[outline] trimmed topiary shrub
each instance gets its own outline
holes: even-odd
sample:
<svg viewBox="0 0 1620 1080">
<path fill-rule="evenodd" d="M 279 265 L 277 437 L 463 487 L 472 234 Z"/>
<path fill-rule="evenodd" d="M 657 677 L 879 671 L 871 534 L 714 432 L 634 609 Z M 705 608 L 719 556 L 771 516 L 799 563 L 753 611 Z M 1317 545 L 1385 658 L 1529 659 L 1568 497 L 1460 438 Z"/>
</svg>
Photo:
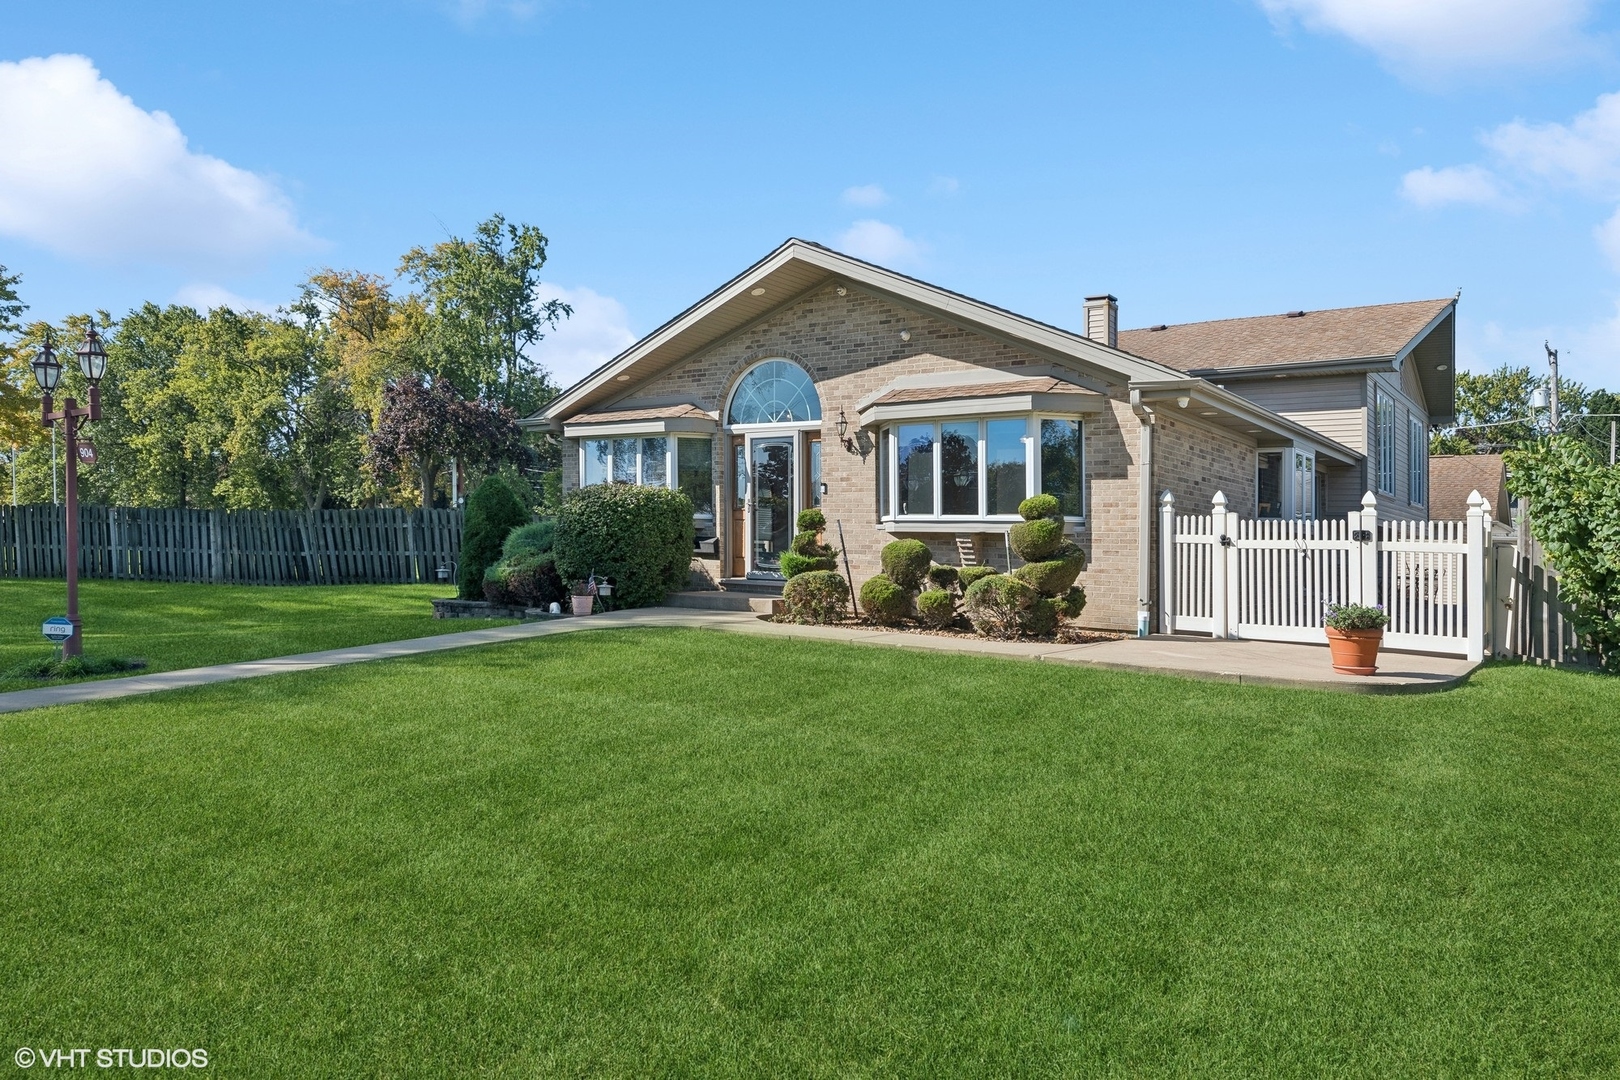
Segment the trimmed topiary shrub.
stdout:
<svg viewBox="0 0 1620 1080">
<path fill-rule="evenodd" d="M 930 567 L 927 574 L 928 582 L 937 589 L 949 591 L 959 582 L 959 568 L 949 565 L 937 564 Z"/>
<path fill-rule="evenodd" d="M 964 592 L 976 582 L 986 577 L 999 573 L 997 567 L 985 565 L 962 567 L 958 573 L 958 582 Z"/>
<path fill-rule="evenodd" d="M 791 541 L 790 551 L 781 554 L 779 567 L 784 576 L 790 580 L 800 574 L 808 572 L 837 571 L 836 550 L 821 541 L 820 530 L 825 528 L 825 518 L 820 510 L 812 508 L 800 512 L 797 521 L 800 530 Z"/>
<path fill-rule="evenodd" d="M 1060 521 L 1047 518 L 1039 518 L 1014 524 L 1009 531 L 1009 538 L 1014 552 L 1022 559 L 1029 561 L 1039 561 L 1051 557 L 1063 543 L 1063 527 Z"/>
<path fill-rule="evenodd" d="M 1044 596 L 1056 597 L 1065 593 L 1073 585 L 1079 573 L 1084 569 L 1086 558 L 1084 551 L 1072 543 L 1064 542 L 1050 560 L 1027 563 L 1013 571 L 1014 576 L 1029 583 Z"/>
<path fill-rule="evenodd" d="M 1056 630 L 1060 617 L 1059 606 L 1055 600 L 1045 597 L 1040 597 L 1035 600 L 1028 610 L 1024 612 L 1020 622 L 1021 633 L 1033 637 L 1044 637 L 1052 635 Z"/>
<path fill-rule="evenodd" d="M 612 601 L 615 607 L 640 607 L 661 604 L 668 593 L 685 587 L 689 579 L 693 537 L 693 509 L 689 498 L 679 491 L 623 484 L 597 484 L 570 492 L 565 498 L 557 520 L 554 554 L 556 570 L 564 580 L 578 581 L 593 573 L 616 584 Z"/>
<path fill-rule="evenodd" d="M 896 585 L 908 593 L 917 593 L 933 560 L 926 544 L 919 540 L 907 538 L 890 542 L 882 548 L 880 558 L 883 574 Z"/>
<path fill-rule="evenodd" d="M 1018 514 L 1027 521 L 1031 521 L 1045 518 L 1048 519 L 1061 520 L 1060 504 L 1057 498 L 1051 495 L 1041 494 L 1023 500 L 1018 507 Z"/>
<path fill-rule="evenodd" d="M 815 570 L 794 575 L 783 587 L 784 621 L 805 624 L 829 625 L 841 622 L 846 618 L 849 588 L 842 576 L 831 571 Z"/>
<path fill-rule="evenodd" d="M 951 592 L 944 589 L 932 589 L 917 596 L 916 605 L 919 621 L 925 626 L 936 629 L 946 628 L 954 622 L 956 612 L 954 596 Z"/>
<path fill-rule="evenodd" d="M 503 542 L 512 530 L 528 522 L 529 512 L 509 485 L 499 477 L 493 476 L 484 480 L 468 497 L 464 515 L 458 579 L 459 598 L 466 600 L 483 600 L 483 583 L 488 569 L 500 559 Z"/>
<path fill-rule="evenodd" d="M 911 594 L 885 575 L 879 574 L 865 581 L 860 590 L 860 606 L 866 617 L 880 625 L 891 626 L 898 625 L 909 615 L 911 606 Z"/>
<path fill-rule="evenodd" d="M 542 517 L 515 529 L 507 536 L 501 550 L 502 562 L 509 562 L 523 557 L 549 553 L 554 549 L 556 522 L 555 517 Z"/>
<path fill-rule="evenodd" d="M 1028 583 L 1008 575 L 997 574 L 984 577 L 968 587 L 964 596 L 964 610 L 977 632 L 984 636 L 1009 639 L 1017 637 L 1023 630 L 1027 614 L 1040 597 Z"/>
</svg>

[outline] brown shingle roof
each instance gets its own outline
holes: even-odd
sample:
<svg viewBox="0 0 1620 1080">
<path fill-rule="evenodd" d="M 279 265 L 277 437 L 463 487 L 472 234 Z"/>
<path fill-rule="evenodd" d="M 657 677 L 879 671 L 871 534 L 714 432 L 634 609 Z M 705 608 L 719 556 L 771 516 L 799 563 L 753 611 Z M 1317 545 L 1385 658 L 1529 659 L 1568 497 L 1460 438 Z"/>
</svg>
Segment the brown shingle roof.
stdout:
<svg viewBox="0 0 1620 1080">
<path fill-rule="evenodd" d="M 1275 315 L 1174 325 L 1160 330 L 1140 329 L 1123 331 L 1117 336 L 1120 349 L 1187 372 L 1396 355 L 1453 300 L 1442 299 L 1305 312 L 1302 316 Z"/>
<path fill-rule="evenodd" d="M 1016 394 L 1057 393 L 1093 394 L 1096 392 L 1053 377 L 1043 377 L 1006 380 L 977 384 L 901 388 L 890 390 L 871 403 L 877 405 L 997 397 Z"/>
<path fill-rule="evenodd" d="M 568 424 L 618 423 L 650 420 L 675 419 L 690 417 L 702 417 L 712 419 L 709 414 L 693 405 L 676 405 L 650 408 L 578 414 L 567 419 Z"/>
<path fill-rule="evenodd" d="M 1466 517 L 1468 496 L 1476 490 L 1488 501 L 1494 521 L 1505 521 L 1509 519 L 1504 458 L 1498 454 L 1478 454 L 1474 455 L 1440 455 L 1430 458 L 1430 485 L 1429 516 L 1431 520 L 1458 520 Z"/>
</svg>

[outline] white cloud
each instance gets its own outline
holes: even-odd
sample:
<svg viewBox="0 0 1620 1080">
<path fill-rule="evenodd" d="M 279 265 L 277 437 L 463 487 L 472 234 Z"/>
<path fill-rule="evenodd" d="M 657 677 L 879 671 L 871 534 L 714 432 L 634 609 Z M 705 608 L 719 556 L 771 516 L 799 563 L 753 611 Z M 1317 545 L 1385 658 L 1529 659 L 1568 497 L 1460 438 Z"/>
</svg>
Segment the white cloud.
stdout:
<svg viewBox="0 0 1620 1080">
<path fill-rule="evenodd" d="M 1557 123 L 1529 124 L 1519 119 L 1501 126 L 1483 137 L 1482 142 L 1507 166 L 1548 181 L 1611 197 L 1620 196 L 1620 93 L 1600 95 L 1593 108 L 1577 116 L 1568 125 Z"/>
<path fill-rule="evenodd" d="M 901 228 L 873 219 L 865 219 L 854 223 L 840 235 L 836 248 L 852 255 L 881 265 L 901 265 L 914 263 L 920 259 L 923 251 L 922 245 L 905 235 Z"/>
<path fill-rule="evenodd" d="M 75 54 L 0 63 L 0 114 L 5 117 L 6 143 L 0 155 L 0 231 L 70 257 L 193 265 L 242 264 L 272 251 L 310 247 L 314 240 L 298 226 L 290 201 L 270 180 L 189 148 L 186 137 L 167 113 L 145 111 L 103 78 L 88 58 Z"/>
<path fill-rule="evenodd" d="M 602 295 L 587 287 L 567 288 L 550 283 L 538 285 L 536 294 L 543 299 L 559 298 L 573 308 L 573 315 L 562 322 L 557 330 L 549 332 L 531 351 L 532 357 L 546 368 L 560 387 L 570 386 L 635 342 L 638 336 L 630 330 L 627 310 L 623 304 L 614 298 Z"/>
<path fill-rule="evenodd" d="M 847 187 L 842 194 L 842 199 L 846 204 L 863 207 L 872 208 L 880 206 L 889 201 L 889 196 L 881 186 L 876 184 Z"/>
<path fill-rule="evenodd" d="M 1339 34 L 1376 53 L 1388 66 L 1409 77 L 1426 80 L 1465 69 L 1486 69 L 1520 65 L 1597 50 L 1581 33 L 1594 5 L 1592 0 L 1393 0 L 1257 0 L 1277 25 L 1285 27 L 1295 21 L 1314 31 Z"/>
<path fill-rule="evenodd" d="M 960 184 L 957 178 L 948 176 L 936 176 L 932 181 L 928 189 L 929 194 L 939 196 L 954 196 L 960 191 Z"/>
<path fill-rule="evenodd" d="M 174 296 L 175 303 L 206 311 L 221 307 L 228 308 L 239 313 L 254 312 L 274 314 L 278 306 L 274 303 L 246 298 L 214 283 L 196 282 L 181 287 Z"/>
<path fill-rule="evenodd" d="M 1489 206 L 1503 205 L 1507 201 L 1498 178 L 1492 172 L 1478 165 L 1463 165 L 1437 169 L 1427 166 L 1406 173 L 1402 180 L 1401 193 L 1407 200 L 1421 207 L 1429 208 L 1455 203 Z"/>
</svg>

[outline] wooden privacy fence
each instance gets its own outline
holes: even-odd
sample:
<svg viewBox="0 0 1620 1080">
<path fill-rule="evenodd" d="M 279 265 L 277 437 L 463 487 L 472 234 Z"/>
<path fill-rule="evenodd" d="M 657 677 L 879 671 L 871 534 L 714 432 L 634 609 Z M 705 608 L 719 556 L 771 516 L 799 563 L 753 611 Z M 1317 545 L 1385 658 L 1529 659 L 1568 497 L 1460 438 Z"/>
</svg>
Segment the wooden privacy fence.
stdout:
<svg viewBox="0 0 1620 1080">
<path fill-rule="evenodd" d="M 1383 640 L 1387 648 L 1458 654 L 1477 660 L 1483 658 L 1490 614 L 1487 598 L 1489 507 L 1475 492 L 1466 521 L 1379 521 L 1375 496 L 1368 492 L 1361 507 L 1340 521 L 1241 519 L 1218 491 L 1210 515 L 1176 515 L 1174 497 L 1167 491 L 1161 499 L 1160 592 L 1161 630 L 1211 633 L 1213 637 L 1325 643 L 1324 612 L 1329 604 L 1382 605 L 1390 621 Z"/>
<path fill-rule="evenodd" d="M 182 582 L 278 585 L 283 584 L 369 584 L 437 582 L 441 567 L 453 578 L 460 551 L 462 511 L 385 509 L 325 510 L 309 514 L 290 511 L 225 511 L 80 506 L 80 573 L 82 577 Z M 65 575 L 65 509 L 59 505 L 0 506 L 0 576 L 57 578 Z"/>
</svg>

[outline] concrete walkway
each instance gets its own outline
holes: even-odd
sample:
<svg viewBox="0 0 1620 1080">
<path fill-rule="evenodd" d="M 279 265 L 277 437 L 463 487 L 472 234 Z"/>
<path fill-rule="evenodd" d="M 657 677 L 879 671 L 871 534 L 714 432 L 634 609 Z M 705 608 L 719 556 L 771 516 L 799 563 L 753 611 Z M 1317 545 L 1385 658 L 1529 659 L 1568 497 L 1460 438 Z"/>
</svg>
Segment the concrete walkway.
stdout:
<svg viewBox="0 0 1620 1080">
<path fill-rule="evenodd" d="M 1220 641 L 1188 637 L 1159 637 L 1070 645 L 1036 642 L 1009 642 L 852 628 L 798 626 L 768 622 L 751 613 L 652 607 L 580 618 L 560 618 L 290 656 L 63 685 L 0 694 L 0 713 L 155 693 L 180 688 L 583 631 L 633 627 L 697 628 L 854 644 L 1063 663 L 1239 683 L 1369 693 L 1391 693 L 1443 689 L 1457 684 L 1477 665 L 1459 658 L 1397 653 L 1381 654 L 1379 675 L 1364 678 L 1334 674 L 1325 647 L 1252 641 Z"/>
</svg>

